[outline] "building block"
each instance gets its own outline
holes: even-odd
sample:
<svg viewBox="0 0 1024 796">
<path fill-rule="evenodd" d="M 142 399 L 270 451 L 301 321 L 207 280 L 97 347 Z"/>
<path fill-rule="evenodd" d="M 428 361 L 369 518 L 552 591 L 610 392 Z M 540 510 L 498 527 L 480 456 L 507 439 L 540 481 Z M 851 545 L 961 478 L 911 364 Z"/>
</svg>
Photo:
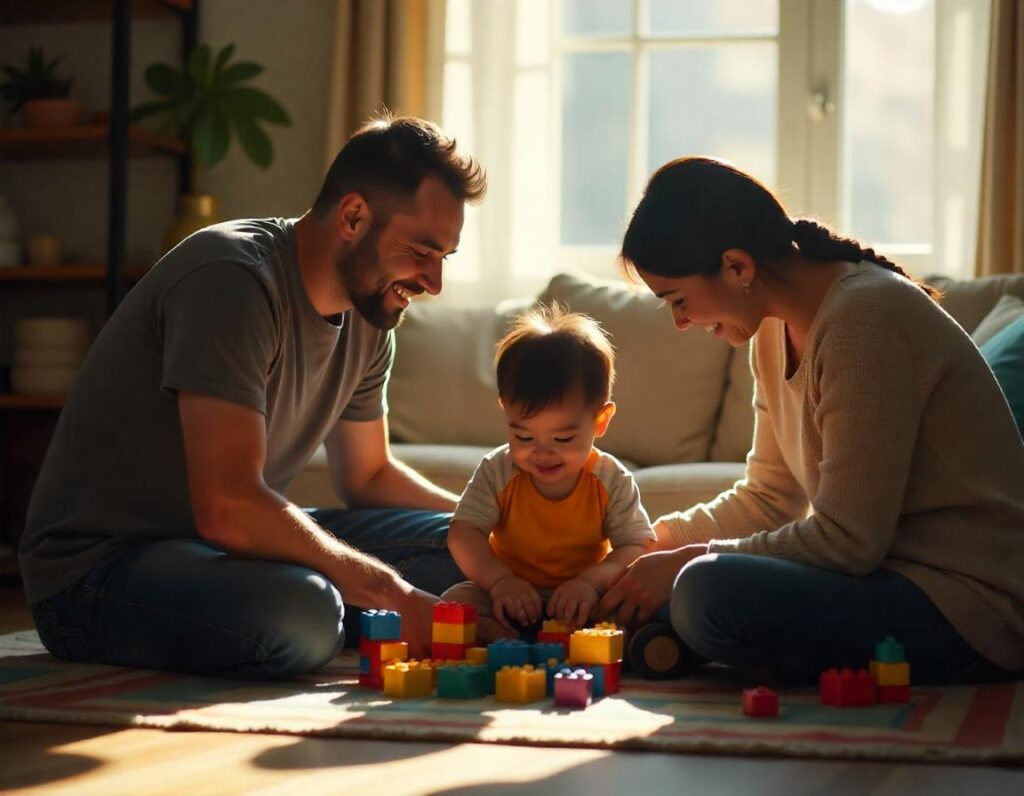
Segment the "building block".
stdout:
<svg viewBox="0 0 1024 796">
<path fill-rule="evenodd" d="M 893 636 L 886 636 L 884 640 L 876 643 L 874 659 L 881 663 L 899 663 L 904 661 L 905 650 L 904 645 L 897 642 Z"/>
<path fill-rule="evenodd" d="M 820 703 L 837 707 L 859 707 L 875 705 L 877 697 L 875 683 L 868 671 L 863 669 L 857 671 L 847 668 L 842 670 L 830 669 L 820 674 Z"/>
<path fill-rule="evenodd" d="M 362 686 L 379 690 L 383 688 L 383 677 L 379 676 L 375 676 L 368 673 L 360 673 L 358 680 L 359 684 Z"/>
<path fill-rule="evenodd" d="M 557 661 L 561 661 L 565 659 L 565 646 L 559 642 L 538 642 L 529 646 L 529 662 L 535 665 L 547 664 L 552 658 Z"/>
<path fill-rule="evenodd" d="M 499 702 L 525 703 L 545 700 L 546 696 L 546 669 L 538 669 L 531 665 L 527 664 L 522 666 L 505 666 L 497 671 L 495 681 L 495 699 Z"/>
<path fill-rule="evenodd" d="M 463 699 L 472 699 L 484 697 L 490 693 L 489 677 L 486 665 L 461 663 L 440 665 L 436 670 L 436 685 L 438 698 Z"/>
<path fill-rule="evenodd" d="M 545 666 L 546 672 L 546 693 L 550 698 L 554 693 L 554 677 L 561 670 L 568 668 L 557 659 L 552 658 L 547 661 Z"/>
<path fill-rule="evenodd" d="M 554 675 L 554 704 L 557 706 L 573 708 L 584 708 L 589 706 L 592 700 L 593 676 L 590 672 L 580 669 L 575 670 L 563 669 Z"/>
<path fill-rule="evenodd" d="M 623 660 L 623 632 L 614 625 L 609 623 L 603 623 L 594 627 L 576 631 L 572 635 L 570 641 L 569 658 L 577 663 L 604 664 Z"/>
<path fill-rule="evenodd" d="M 491 673 L 496 674 L 503 666 L 522 666 L 529 663 L 529 645 L 517 639 L 500 639 L 487 645 L 488 667 Z"/>
<path fill-rule="evenodd" d="M 361 637 L 370 640 L 383 640 L 394 641 L 400 639 L 401 617 L 398 612 L 386 610 L 370 609 L 362 612 L 360 622 L 360 629 Z"/>
<path fill-rule="evenodd" d="M 471 647 L 466 650 L 465 657 L 466 660 L 472 663 L 481 664 L 486 664 L 488 659 L 487 647 Z"/>
<path fill-rule="evenodd" d="M 744 689 L 743 694 L 743 709 L 744 715 L 754 718 L 769 718 L 778 716 L 778 694 L 771 689 L 762 686 L 752 689 Z"/>
<path fill-rule="evenodd" d="M 541 632 L 547 632 L 557 634 L 571 635 L 574 629 L 567 624 L 559 620 L 549 620 L 542 620 Z"/>
<path fill-rule="evenodd" d="M 589 664 L 586 669 L 593 674 L 597 670 L 603 671 L 603 689 L 602 696 L 606 696 L 620 692 L 621 688 L 621 672 L 622 660 L 604 664 Z"/>
<path fill-rule="evenodd" d="M 909 685 L 883 685 L 878 687 L 878 702 L 882 704 L 903 703 L 909 702 Z"/>
<path fill-rule="evenodd" d="M 447 624 L 475 624 L 477 620 L 477 611 L 475 607 L 469 604 L 454 602 L 438 602 L 433 607 L 433 622 Z"/>
<path fill-rule="evenodd" d="M 568 654 L 570 645 L 571 633 L 556 633 L 542 630 L 537 633 L 537 643 L 557 643 L 562 645 L 563 649 L 561 657 L 565 658 Z"/>
<path fill-rule="evenodd" d="M 475 642 L 477 626 L 475 622 L 463 624 L 449 623 L 443 623 L 435 621 L 432 626 L 432 641 L 435 642 L 467 645 Z"/>
<path fill-rule="evenodd" d="M 365 638 L 360 638 L 360 669 L 363 673 L 365 660 L 365 672 L 379 678 L 381 675 L 382 665 L 395 660 L 406 660 L 408 656 L 408 643 L 398 641 L 372 641 Z"/>
<path fill-rule="evenodd" d="M 434 641 L 431 646 L 431 658 L 438 660 L 453 660 L 457 661 L 464 660 L 466 656 L 466 652 L 470 645 L 467 644 L 449 643 Z"/>
<path fill-rule="evenodd" d="M 398 698 L 431 696 L 433 689 L 433 668 L 424 662 L 416 661 L 390 663 L 384 668 L 383 679 L 383 691 L 386 696 Z"/>
<path fill-rule="evenodd" d="M 886 663 L 873 660 L 870 663 L 870 671 L 878 686 L 893 686 L 910 685 L 910 667 L 908 662 Z"/>
</svg>

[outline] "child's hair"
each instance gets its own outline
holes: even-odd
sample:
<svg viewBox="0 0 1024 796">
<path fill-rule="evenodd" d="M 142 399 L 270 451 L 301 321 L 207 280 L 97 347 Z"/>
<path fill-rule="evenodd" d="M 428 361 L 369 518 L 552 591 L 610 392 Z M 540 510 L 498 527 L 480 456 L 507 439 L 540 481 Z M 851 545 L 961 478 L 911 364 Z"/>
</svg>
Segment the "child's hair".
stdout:
<svg viewBox="0 0 1024 796">
<path fill-rule="evenodd" d="M 506 406 L 516 406 L 527 418 L 564 399 L 575 390 L 580 390 L 585 406 L 599 407 L 610 399 L 615 374 L 613 347 L 600 325 L 593 319 L 555 304 L 526 312 L 516 318 L 510 330 L 497 344 L 495 360 L 499 397 Z"/>
</svg>

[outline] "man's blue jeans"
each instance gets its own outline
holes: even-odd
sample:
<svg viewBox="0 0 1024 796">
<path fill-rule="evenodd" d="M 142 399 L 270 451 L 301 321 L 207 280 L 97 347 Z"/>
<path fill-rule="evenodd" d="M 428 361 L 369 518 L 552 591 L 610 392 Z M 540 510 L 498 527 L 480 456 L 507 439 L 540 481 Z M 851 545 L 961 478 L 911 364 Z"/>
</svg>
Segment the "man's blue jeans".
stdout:
<svg viewBox="0 0 1024 796">
<path fill-rule="evenodd" d="M 340 591 L 317 571 L 293 564 L 237 557 L 196 538 L 126 544 L 65 591 L 33 606 L 34 619 L 43 643 L 52 654 L 64 659 L 255 679 L 284 678 L 317 668 L 330 661 L 345 642 L 343 584 Z M 448 552 L 446 543 L 450 514 L 398 509 L 311 511 L 311 516 L 337 537 L 395 567 L 413 585 L 436 594 L 464 578 Z"/>
<path fill-rule="evenodd" d="M 735 666 L 768 681 L 816 683 L 821 671 L 834 667 L 865 668 L 874 655 L 874 644 L 890 634 L 905 646 L 905 658 L 910 662 L 911 684 L 949 684 L 985 682 L 1018 677 L 986 659 L 965 642 L 917 585 L 897 573 L 881 569 L 859 578 L 778 559 L 738 554 L 704 555 L 686 565 L 676 578 L 670 604 L 672 625 L 685 643 L 695 652 L 710 660 Z"/>
</svg>

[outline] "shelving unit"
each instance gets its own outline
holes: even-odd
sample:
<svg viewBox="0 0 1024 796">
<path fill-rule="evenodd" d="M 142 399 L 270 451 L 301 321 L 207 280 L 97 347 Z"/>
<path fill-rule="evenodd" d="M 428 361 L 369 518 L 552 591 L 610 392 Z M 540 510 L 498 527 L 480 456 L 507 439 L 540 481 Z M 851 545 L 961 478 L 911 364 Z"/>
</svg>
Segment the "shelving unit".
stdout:
<svg viewBox="0 0 1024 796">
<path fill-rule="evenodd" d="M 108 158 L 108 214 L 106 263 L 96 264 L 0 268 L 0 290 L 26 289 L 103 288 L 107 316 L 113 312 L 129 284 L 144 276 L 145 268 L 128 268 L 125 261 L 128 159 L 133 156 L 156 155 L 171 157 L 178 161 L 178 193 L 187 191 L 192 167 L 186 144 L 175 137 L 160 135 L 129 124 L 130 97 L 131 25 L 133 18 L 173 17 L 180 24 L 182 62 L 197 43 L 198 0 L 0 0 L 0 25 L 39 25 L 110 21 L 112 59 L 110 109 L 99 121 L 68 128 L 40 130 L 0 129 L 0 161 L 45 161 L 85 158 Z M 9 548 L 27 503 L 27 494 L 12 494 L 30 490 L 64 400 L 63 396 L 0 394 L 0 467 L 5 473 L 0 500 L 3 508 L 0 531 L 0 552 Z M 0 576 L 11 573 L 13 563 L 0 553 Z"/>
</svg>

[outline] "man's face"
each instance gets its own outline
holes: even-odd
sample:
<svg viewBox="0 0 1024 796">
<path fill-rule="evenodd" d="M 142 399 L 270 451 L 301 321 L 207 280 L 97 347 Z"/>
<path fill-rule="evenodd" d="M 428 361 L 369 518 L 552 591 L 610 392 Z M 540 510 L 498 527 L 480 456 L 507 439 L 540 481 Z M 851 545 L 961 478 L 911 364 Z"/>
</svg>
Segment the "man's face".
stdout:
<svg viewBox="0 0 1024 796">
<path fill-rule="evenodd" d="M 389 329 L 396 327 L 413 297 L 424 292 L 437 296 L 442 288 L 442 261 L 457 248 L 464 218 L 464 206 L 437 177 L 429 176 L 424 179 L 409 206 L 395 210 L 384 224 L 374 222 L 361 240 L 337 261 L 337 270 L 346 294 L 356 309 L 365 319 L 378 328 Z"/>
</svg>

